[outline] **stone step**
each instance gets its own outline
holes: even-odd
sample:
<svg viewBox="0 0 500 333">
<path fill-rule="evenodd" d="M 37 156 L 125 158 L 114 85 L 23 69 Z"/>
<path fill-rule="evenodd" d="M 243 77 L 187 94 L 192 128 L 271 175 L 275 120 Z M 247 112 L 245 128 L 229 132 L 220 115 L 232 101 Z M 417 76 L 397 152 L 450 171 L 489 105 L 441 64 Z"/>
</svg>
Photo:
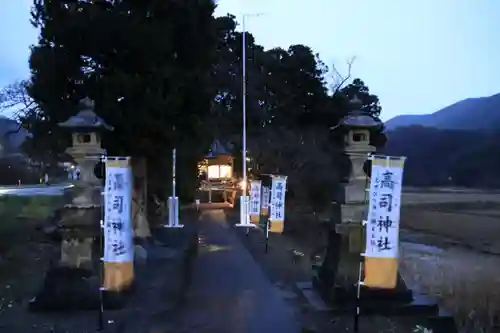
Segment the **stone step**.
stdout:
<svg viewBox="0 0 500 333">
<path fill-rule="evenodd" d="M 432 333 L 457 333 L 453 315 L 440 309 L 436 301 L 431 297 L 413 292 L 411 290 L 395 292 L 390 290 L 380 290 L 369 293 L 364 289 L 365 294 L 360 297 L 360 314 L 363 316 L 376 316 L 411 317 L 416 319 L 423 326 L 432 329 Z M 356 290 L 354 287 L 350 292 L 345 291 L 341 294 L 343 299 L 343 303 L 340 303 L 326 299 L 325 294 L 318 290 L 319 284 L 308 281 L 296 283 L 296 287 L 315 310 L 333 313 L 352 313 L 356 305 Z"/>
<path fill-rule="evenodd" d="M 399 316 L 408 316 L 408 315 L 420 317 L 437 316 L 439 312 L 439 306 L 434 300 L 424 295 L 414 295 L 412 302 L 400 302 L 392 300 L 376 299 L 360 299 L 360 310 L 363 315 L 376 315 Z"/>
<path fill-rule="evenodd" d="M 413 298 L 413 292 L 406 288 L 384 289 L 379 289 L 369 288 L 362 286 L 360 291 L 360 295 L 362 299 L 368 299 L 381 300 L 393 302 L 407 303 L 412 302 Z M 357 290 L 355 286 L 347 290 L 341 287 L 335 287 L 334 293 L 336 302 L 339 303 L 351 302 L 356 299 Z"/>
<path fill-rule="evenodd" d="M 433 333 L 458 333 L 453 315 L 450 313 L 440 310 L 438 316 L 432 316 L 427 318 L 427 327 L 431 329 Z"/>
<path fill-rule="evenodd" d="M 437 316 L 439 312 L 439 307 L 436 301 L 425 295 L 414 293 L 410 290 L 404 289 L 387 290 L 362 288 L 361 292 L 360 301 L 361 312 L 365 315 L 379 315 L 402 316 L 410 315 L 421 316 Z M 336 298 L 332 299 L 327 298 L 328 293 L 322 292 L 315 287 L 315 292 L 321 295 L 326 304 L 330 305 L 333 312 L 347 312 L 352 311 L 356 304 L 356 287 L 349 290 L 338 288 L 332 294 Z M 311 283 L 311 288 L 320 285 L 317 283 Z"/>
</svg>

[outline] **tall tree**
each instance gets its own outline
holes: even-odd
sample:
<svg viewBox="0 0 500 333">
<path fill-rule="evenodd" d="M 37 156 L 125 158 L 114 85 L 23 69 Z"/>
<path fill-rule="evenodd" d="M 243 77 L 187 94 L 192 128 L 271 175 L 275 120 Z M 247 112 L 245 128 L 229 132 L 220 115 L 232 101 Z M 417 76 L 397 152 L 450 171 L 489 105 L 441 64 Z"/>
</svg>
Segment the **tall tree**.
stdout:
<svg viewBox="0 0 500 333">
<path fill-rule="evenodd" d="M 30 60 L 31 83 L 28 87 L 29 94 L 40 107 L 36 118 L 23 118 L 24 122 L 39 143 L 45 140 L 53 142 L 53 150 L 61 151 L 67 143 L 61 140 L 61 132 L 56 124 L 75 114 L 78 101 L 86 96 L 95 100 L 97 113 L 115 127 L 115 131 L 105 136 L 104 143 L 110 154 L 121 154 L 146 157 L 152 161 L 165 161 L 172 146 L 189 147 L 188 152 L 179 157 L 179 170 L 196 168 L 196 160 L 201 152 L 192 147 L 204 146 L 194 143 L 205 138 L 204 122 L 209 113 L 211 101 L 210 92 L 206 89 L 216 45 L 213 14 L 215 7 L 213 0 L 161 1 L 148 0 L 97 1 L 34 0 L 32 25 L 40 29 L 39 43 L 32 49 Z M 154 163 L 161 169 L 164 163 Z"/>
<path fill-rule="evenodd" d="M 349 84 L 339 91 L 349 100 L 355 96 L 361 101 L 362 105 L 361 110 L 366 112 L 370 115 L 378 119 L 382 110 L 380 105 L 378 96 L 371 94 L 369 89 L 361 79 L 355 78 L 352 83 Z"/>
<path fill-rule="evenodd" d="M 31 117 L 24 117 L 23 122 L 33 133 L 37 143 L 48 141 L 53 151 L 59 151 L 68 143 L 57 139 L 61 137 L 56 124 L 75 113 L 78 100 L 87 95 L 96 101 L 97 113 L 115 126 L 116 131 L 105 137 L 105 144 L 112 154 L 142 155 L 156 160 L 157 168 L 167 177 L 164 163 L 174 143 L 180 150 L 179 171 L 194 174 L 195 162 L 204 152 L 213 137 L 232 141 L 241 148 L 242 79 L 242 34 L 236 30 L 237 23 L 233 15 L 213 19 L 214 4 L 211 0 L 163 1 L 93 1 L 34 0 L 33 24 L 41 29 L 39 44 L 33 48 L 30 64 L 33 73 L 27 90 L 40 109 Z M 332 161 L 340 150 L 341 140 L 328 135 L 329 131 L 348 110 L 347 101 L 354 94 L 358 95 L 366 109 L 376 117 L 380 112 L 378 98 L 372 94 L 360 79 L 329 94 L 325 81 L 326 67 L 308 46 L 301 45 L 265 50 L 248 32 L 246 37 L 247 101 L 247 120 L 249 143 L 260 169 L 291 174 L 302 184 L 316 163 L 324 170 L 316 174 L 330 173 L 335 167 Z"/>
</svg>

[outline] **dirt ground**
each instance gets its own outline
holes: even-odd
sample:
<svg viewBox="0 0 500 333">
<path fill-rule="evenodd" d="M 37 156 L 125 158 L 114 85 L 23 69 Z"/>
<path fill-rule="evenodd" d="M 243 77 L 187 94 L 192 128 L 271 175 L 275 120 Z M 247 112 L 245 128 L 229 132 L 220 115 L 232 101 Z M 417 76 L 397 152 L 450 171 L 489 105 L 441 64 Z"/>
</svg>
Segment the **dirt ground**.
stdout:
<svg viewBox="0 0 500 333">
<path fill-rule="evenodd" d="M 403 205 L 401 218 L 402 236 L 402 248 L 401 269 L 410 284 L 437 296 L 443 305 L 455 313 L 458 323 L 465 328 L 479 328 L 478 332 L 498 332 L 500 308 L 500 278 L 500 194 L 492 192 L 476 192 L 460 190 L 432 189 L 407 192 L 403 194 Z M 13 219 L 14 225 L 23 225 L 0 242 L 0 332 L 3 325 L 9 326 L 16 314 L 24 313 L 27 304 L 37 289 L 51 258 L 57 255 L 58 248 L 46 241 L 39 231 L 35 231 L 35 227 L 41 224 L 43 219 L 35 218 L 25 211 L 20 217 Z M 263 235 L 255 232 L 248 237 L 242 236 L 249 249 L 278 288 L 297 306 L 305 327 L 309 327 L 316 332 L 325 332 L 350 330 L 352 323 L 352 315 L 345 318 L 332 318 L 315 312 L 302 300 L 292 296 L 294 282 L 310 280 L 311 266 L 308 255 L 311 250 L 317 248 L 324 234 L 322 229 L 316 226 L 311 227 L 310 221 L 299 219 L 298 224 L 305 226 L 293 237 L 272 236 L 268 255 L 264 253 Z M 369 321 L 363 320 L 361 325 L 371 332 L 398 332 L 397 323 L 387 318 L 375 318 Z M 301 260 L 293 263 L 292 248 L 305 253 Z M 41 329 L 33 327 L 33 332 Z"/>
</svg>

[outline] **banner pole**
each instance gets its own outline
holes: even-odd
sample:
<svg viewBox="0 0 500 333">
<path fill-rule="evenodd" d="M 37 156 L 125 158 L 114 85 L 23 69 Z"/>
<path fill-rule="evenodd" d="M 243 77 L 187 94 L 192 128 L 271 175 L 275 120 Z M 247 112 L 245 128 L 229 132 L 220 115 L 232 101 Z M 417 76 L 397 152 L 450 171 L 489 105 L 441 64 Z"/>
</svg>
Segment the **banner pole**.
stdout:
<svg viewBox="0 0 500 333">
<path fill-rule="evenodd" d="M 266 229 L 265 248 L 265 253 L 268 253 L 269 231 L 270 225 L 270 220 L 271 216 L 272 208 L 273 203 L 271 202 L 272 197 L 273 181 L 272 183 L 273 176 L 271 176 L 271 184 L 269 190 L 269 198 L 268 215 L 266 219 Z"/>
<path fill-rule="evenodd" d="M 355 303 L 355 310 L 354 317 L 353 330 L 355 333 L 359 332 L 360 303 L 362 279 L 363 262 L 363 253 L 360 253 L 359 260 L 359 266 L 357 286 L 356 296 Z M 365 184 L 364 189 L 365 187 L 364 201 L 366 210 L 363 216 L 368 215 L 368 207 L 369 203 L 368 192 L 368 175 L 366 175 Z M 365 221 L 362 220 L 363 228 L 365 228 Z M 371 160 L 371 155 L 369 154 L 367 160 Z M 370 176 L 374 176 L 371 173 Z"/>
<path fill-rule="evenodd" d="M 362 259 L 360 259 L 359 267 L 359 271 L 357 287 L 356 300 L 355 306 L 356 310 L 354 317 L 354 332 L 359 332 L 359 326 L 360 306 L 360 298 L 361 286 L 362 282 L 361 281 L 362 270 L 363 262 L 362 264 Z M 362 256 L 359 257 L 362 258 Z"/>
<path fill-rule="evenodd" d="M 246 186 L 249 188 L 245 190 L 247 190 L 246 195 L 247 199 L 245 205 L 245 223 L 247 223 L 249 218 L 249 214 L 250 198 L 250 192 L 249 190 L 250 188 L 248 180 L 247 181 L 248 185 Z M 246 235 L 248 238 L 249 234 L 249 228 L 246 228 Z"/>
<path fill-rule="evenodd" d="M 104 236 L 104 218 L 105 214 L 104 209 L 104 198 L 106 182 L 105 175 L 105 167 L 106 155 L 102 155 L 100 161 L 101 159 L 101 174 L 104 181 L 104 185 L 101 190 L 101 215 L 100 224 L 99 247 L 100 257 L 101 259 L 99 265 L 99 303 L 98 322 L 98 326 L 97 330 L 101 332 L 104 328 L 104 307 L 103 296 L 104 274 L 104 250 L 103 246 Z"/>
<path fill-rule="evenodd" d="M 265 253 L 268 253 L 268 249 L 269 235 L 269 216 L 266 220 L 266 230 L 265 247 Z"/>
</svg>

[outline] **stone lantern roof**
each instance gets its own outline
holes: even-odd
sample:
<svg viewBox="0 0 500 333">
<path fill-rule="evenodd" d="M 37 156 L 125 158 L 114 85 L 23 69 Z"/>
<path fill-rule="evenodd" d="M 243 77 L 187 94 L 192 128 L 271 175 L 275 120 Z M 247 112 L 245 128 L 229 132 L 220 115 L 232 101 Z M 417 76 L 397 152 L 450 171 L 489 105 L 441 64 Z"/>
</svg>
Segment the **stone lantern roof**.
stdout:
<svg viewBox="0 0 500 333">
<path fill-rule="evenodd" d="M 72 129 L 80 131 L 93 132 L 102 129 L 108 130 L 112 131 L 114 128 L 106 123 L 103 119 L 98 116 L 93 112 L 94 106 L 94 102 L 87 97 L 80 101 L 80 105 L 81 111 L 76 115 L 71 117 L 67 120 L 58 124 L 60 127 Z"/>
<path fill-rule="evenodd" d="M 378 128 L 382 126 L 382 122 L 369 115 L 367 112 L 361 110 L 362 103 L 356 95 L 349 103 L 350 109 L 351 109 L 346 116 L 341 119 L 339 123 L 339 126 L 349 129 L 350 128 L 358 128 L 373 129 Z"/>
</svg>

